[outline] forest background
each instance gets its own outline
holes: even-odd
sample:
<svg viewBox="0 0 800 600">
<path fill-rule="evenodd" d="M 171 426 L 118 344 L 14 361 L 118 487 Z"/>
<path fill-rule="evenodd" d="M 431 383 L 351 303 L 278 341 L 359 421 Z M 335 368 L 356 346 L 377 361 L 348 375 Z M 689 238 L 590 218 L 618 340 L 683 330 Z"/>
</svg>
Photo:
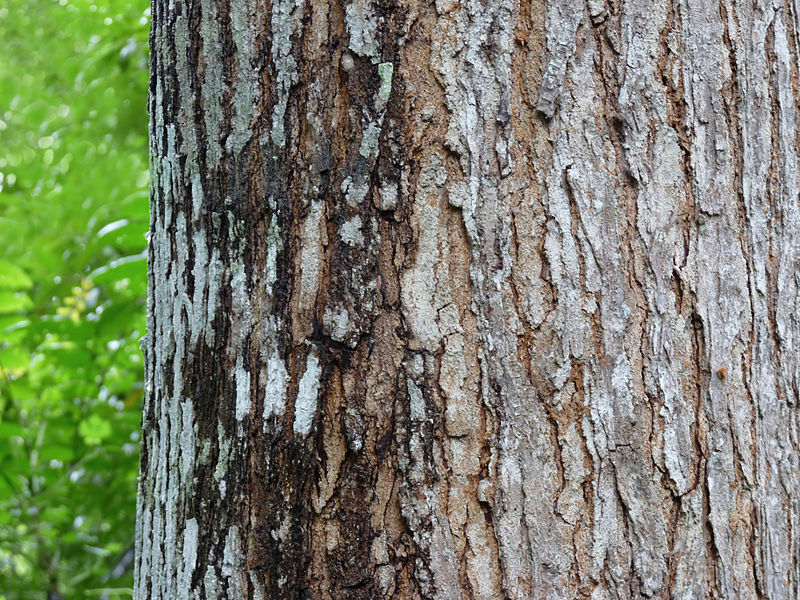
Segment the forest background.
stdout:
<svg viewBox="0 0 800 600">
<path fill-rule="evenodd" d="M 131 598 L 138 447 L 142 394 L 142 363 L 138 340 L 144 334 L 146 278 L 145 234 L 148 228 L 147 87 L 149 12 L 147 0 L 14 0 L 0 4 L 0 288 L 0 600 Z"/>
</svg>

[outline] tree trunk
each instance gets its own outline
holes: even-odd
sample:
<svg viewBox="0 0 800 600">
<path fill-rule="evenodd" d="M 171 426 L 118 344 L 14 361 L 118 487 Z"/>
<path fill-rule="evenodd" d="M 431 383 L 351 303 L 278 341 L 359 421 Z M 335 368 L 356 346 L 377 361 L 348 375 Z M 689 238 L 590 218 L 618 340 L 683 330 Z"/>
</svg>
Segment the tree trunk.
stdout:
<svg viewBox="0 0 800 600">
<path fill-rule="evenodd" d="M 289 0 L 153 0 L 151 93 L 152 204 L 148 335 L 143 341 L 147 372 L 137 530 L 136 599 L 459 599 L 800 598 L 800 375 L 798 149 L 800 8 L 794 1 L 550 0 L 353 0 L 348 3 Z"/>
</svg>

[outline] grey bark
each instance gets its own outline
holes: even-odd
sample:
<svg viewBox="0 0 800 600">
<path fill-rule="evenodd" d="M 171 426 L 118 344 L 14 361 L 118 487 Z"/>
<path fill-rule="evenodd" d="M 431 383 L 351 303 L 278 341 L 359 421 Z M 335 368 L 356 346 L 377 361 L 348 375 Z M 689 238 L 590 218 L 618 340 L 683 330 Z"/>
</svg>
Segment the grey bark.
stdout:
<svg viewBox="0 0 800 600">
<path fill-rule="evenodd" d="M 151 99 L 152 183 L 148 336 L 143 340 L 147 382 L 138 509 L 135 599 L 396 598 L 467 599 L 800 598 L 799 246 L 798 205 L 798 7 L 795 1 L 475 0 L 321 2 L 317 0 L 153 0 Z"/>
</svg>

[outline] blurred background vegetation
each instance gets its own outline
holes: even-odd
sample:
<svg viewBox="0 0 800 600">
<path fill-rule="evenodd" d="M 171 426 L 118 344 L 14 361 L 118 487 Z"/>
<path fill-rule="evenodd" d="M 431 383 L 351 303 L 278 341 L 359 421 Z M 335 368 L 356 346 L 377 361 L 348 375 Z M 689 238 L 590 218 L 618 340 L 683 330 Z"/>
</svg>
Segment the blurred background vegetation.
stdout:
<svg viewBox="0 0 800 600">
<path fill-rule="evenodd" d="M 148 226 L 146 97 L 149 15 L 148 0 L 9 0 L 0 3 L 0 270 L 0 600 L 36 599 L 127 598 L 131 596 L 139 425 L 142 394 L 142 361 L 138 341 L 144 333 L 146 280 L 145 235 Z"/>
</svg>

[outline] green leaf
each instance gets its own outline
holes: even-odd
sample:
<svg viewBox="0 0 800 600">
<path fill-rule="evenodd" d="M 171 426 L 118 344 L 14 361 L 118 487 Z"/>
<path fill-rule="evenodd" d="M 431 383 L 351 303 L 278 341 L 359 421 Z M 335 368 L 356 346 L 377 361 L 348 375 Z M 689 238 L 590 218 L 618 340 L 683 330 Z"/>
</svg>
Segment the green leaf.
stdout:
<svg viewBox="0 0 800 600">
<path fill-rule="evenodd" d="M 41 520 L 45 522 L 57 524 L 63 524 L 70 520 L 70 510 L 65 506 L 51 506 L 44 509 L 41 514 Z"/>
<path fill-rule="evenodd" d="M 57 346 L 54 345 L 46 349 L 48 357 L 53 362 L 69 369 L 78 369 L 90 365 L 93 361 L 92 355 L 87 351 L 68 343 Z"/>
<path fill-rule="evenodd" d="M 0 290 L 0 315 L 21 312 L 29 309 L 34 305 L 31 299 L 25 292 L 16 292 L 5 290 Z"/>
<path fill-rule="evenodd" d="M 16 346 L 9 347 L 0 349 L 0 374 L 5 372 L 17 375 L 27 369 L 31 358 L 24 348 Z"/>
<path fill-rule="evenodd" d="M 9 262 L 0 260 L 0 289 L 15 290 L 30 289 L 33 285 L 32 280 L 24 270 L 17 266 Z"/>
<path fill-rule="evenodd" d="M 91 278 L 95 283 L 102 284 L 110 283 L 133 277 L 140 279 L 143 273 L 146 273 L 146 253 L 142 253 L 125 257 L 115 260 L 103 267 L 98 268 L 91 274 Z"/>
<path fill-rule="evenodd" d="M 30 333 L 30 329 L 31 321 L 18 315 L 8 315 L 4 316 L 0 316 L 0 339 L 9 344 L 21 344 Z"/>
<path fill-rule="evenodd" d="M 48 463 L 53 460 L 61 461 L 66 464 L 70 463 L 75 458 L 75 452 L 71 447 L 62 445 L 46 445 L 40 450 L 39 455 L 40 460 Z"/>
<path fill-rule="evenodd" d="M 109 422 L 95 414 L 80 422 L 79 429 L 79 434 L 83 437 L 84 441 L 87 445 L 97 445 L 110 436 L 112 432 L 112 428 Z"/>
<path fill-rule="evenodd" d="M 26 431 L 23 427 L 16 423 L 8 422 L 0 422 L 0 440 L 7 440 L 14 436 L 24 437 Z"/>
</svg>

